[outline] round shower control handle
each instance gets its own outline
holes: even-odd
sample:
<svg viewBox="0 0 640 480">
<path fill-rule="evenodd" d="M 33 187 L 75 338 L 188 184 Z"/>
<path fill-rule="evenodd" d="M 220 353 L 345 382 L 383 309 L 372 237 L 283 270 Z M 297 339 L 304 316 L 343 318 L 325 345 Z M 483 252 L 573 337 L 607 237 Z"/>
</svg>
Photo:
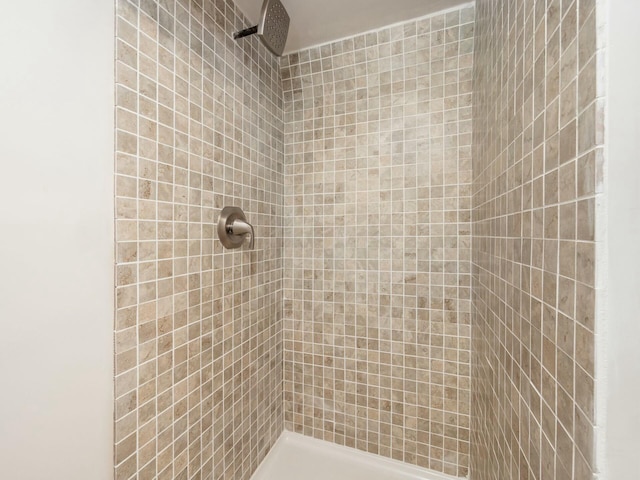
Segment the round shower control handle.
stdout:
<svg viewBox="0 0 640 480">
<path fill-rule="evenodd" d="M 224 207 L 221 212 L 218 223 L 218 235 L 221 242 L 224 247 L 231 249 L 239 248 L 244 242 L 246 235 L 250 235 L 250 241 L 249 248 L 254 249 L 255 236 L 253 226 L 247 221 L 243 211 L 238 207 Z"/>
</svg>

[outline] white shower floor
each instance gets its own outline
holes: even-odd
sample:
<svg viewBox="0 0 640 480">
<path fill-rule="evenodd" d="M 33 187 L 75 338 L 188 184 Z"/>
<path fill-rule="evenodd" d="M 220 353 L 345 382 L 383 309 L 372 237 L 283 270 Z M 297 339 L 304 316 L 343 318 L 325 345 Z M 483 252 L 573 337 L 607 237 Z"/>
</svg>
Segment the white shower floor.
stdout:
<svg viewBox="0 0 640 480">
<path fill-rule="evenodd" d="M 337 445 L 332 443 L 307 437 L 300 434 L 284 431 L 250 480 L 416 480 L 461 480 L 456 477 L 449 476 L 351 448 Z"/>
</svg>

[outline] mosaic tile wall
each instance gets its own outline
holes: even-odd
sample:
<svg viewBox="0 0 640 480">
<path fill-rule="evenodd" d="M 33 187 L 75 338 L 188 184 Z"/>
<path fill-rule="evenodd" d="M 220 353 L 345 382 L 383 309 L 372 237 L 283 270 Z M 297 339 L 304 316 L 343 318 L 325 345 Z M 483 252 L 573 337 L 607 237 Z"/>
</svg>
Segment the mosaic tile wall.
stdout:
<svg viewBox="0 0 640 480">
<path fill-rule="evenodd" d="M 282 430 L 282 295 L 283 114 L 281 81 L 277 60 L 254 37 L 236 44 L 230 34 L 248 24 L 231 1 L 217 0 L 117 0 L 116 85 L 117 151 L 116 155 L 117 267 L 115 451 L 116 479 L 247 479 Z M 220 209 L 227 204 L 241 206 L 257 230 L 256 250 L 223 250 L 214 229 Z"/>
<path fill-rule="evenodd" d="M 284 410 L 286 429 L 448 473 L 465 476 L 468 467 L 470 391 L 471 129 L 471 92 L 474 8 L 467 7 L 288 55 L 281 60 L 285 107 Z"/>
<path fill-rule="evenodd" d="M 534 479 L 593 479 L 594 466 L 594 353 L 597 286 L 595 257 L 598 244 L 596 221 L 601 202 L 603 166 L 603 50 L 600 46 L 598 4 L 595 0 L 500 1 L 478 0 L 475 38 L 473 123 L 473 317 L 471 479 L 476 480 Z"/>
</svg>

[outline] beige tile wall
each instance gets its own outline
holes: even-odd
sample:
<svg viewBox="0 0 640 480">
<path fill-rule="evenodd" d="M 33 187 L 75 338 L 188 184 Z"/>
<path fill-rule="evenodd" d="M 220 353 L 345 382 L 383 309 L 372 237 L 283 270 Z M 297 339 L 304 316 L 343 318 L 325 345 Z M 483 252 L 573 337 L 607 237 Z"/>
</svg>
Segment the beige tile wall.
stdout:
<svg viewBox="0 0 640 480">
<path fill-rule="evenodd" d="M 285 428 L 448 473 L 463 475 L 467 473 L 469 446 L 470 359 L 471 159 L 471 92 L 474 8 L 468 7 L 296 53 L 282 59 L 285 111 L 284 384 Z"/>
<path fill-rule="evenodd" d="M 282 430 L 282 296 L 283 117 L 281 80 L 276 59 L 254 38 L 237 43 L 229 35 L 248 24 L 231 1 L 215 0 L 117 0 L 116 76 L 117 121 L 116 186 L 117 272 L 115 446 L 116 479 L 247 479 Z M 219 211 L 224 205 L 242 206 L 257 232 L 256 250 L 223 251 L 214 229 Z"/>
<path fill-rule="evenodd" d="M 603 116 L 602 79 L 603 52 L 599 47 L 596 0 L 499 1 L 477 0 L 474 70 L 473 195 L 473 318 L 471 479 L 477 480 L 534 479 L 591 480 L 594 467 L 594 365 L 596 277 L 596 223 L 602 189 L 603 150 Z"/>
</svg>

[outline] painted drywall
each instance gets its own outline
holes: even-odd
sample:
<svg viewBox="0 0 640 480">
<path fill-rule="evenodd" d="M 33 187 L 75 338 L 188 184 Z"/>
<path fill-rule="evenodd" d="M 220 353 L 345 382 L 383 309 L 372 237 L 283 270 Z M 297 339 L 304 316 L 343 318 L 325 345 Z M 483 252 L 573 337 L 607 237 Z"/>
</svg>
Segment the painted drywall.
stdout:
<svg viewBox="0 0 640 480">
<path fill-rule="evenodd" d="M 30 479 L 100 480 L 112 478 L 113 252 L 113 37 L 113 2 L 94 0 L 59 0 L 55 2 L 5 2 L 0 20 L 2 71 L 0 78 L 0 158 L 3 166 L 0 176 L 0 380 L 0 479 Z"/>
<path fill-rule="evenodd" d="M 281 0 L 291 18 L 285 53 L 296 52 L 314 46 L 334 41 L 361 33 L 459 6 L 469 1 L 467 0 L 351 0 Z M 263 0 L 234 0 L 238 6 L 251 22 L 258 23 Z"/>
<path fill-rule="evenodd" d="M 634 480 L 640 478 L 640 341 L 640 90 L 637 83 L 640 76 L 640 57 L 636 51 L 640 41 L 640 30 L 637 25 L 640 14 L 640 1 L 609 1 L 609 44 L 607 48 L 609 59 L 607 136 L 608 154 L 608 247 L 609 266 L 607 288 L 608 293 L 606 327 L 608 351 L 606 394 L 607 409 L 605 433 L 606 462 L 603 466 L 607 480 Z"/>
</svg>

